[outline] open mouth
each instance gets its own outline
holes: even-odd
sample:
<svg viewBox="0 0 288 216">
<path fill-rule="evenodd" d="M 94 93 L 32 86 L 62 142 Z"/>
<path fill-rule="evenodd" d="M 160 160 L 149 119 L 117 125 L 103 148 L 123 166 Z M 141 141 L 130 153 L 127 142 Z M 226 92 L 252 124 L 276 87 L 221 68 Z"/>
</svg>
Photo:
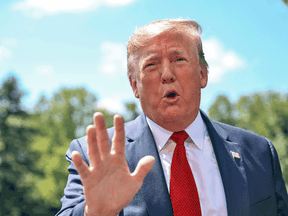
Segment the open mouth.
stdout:
<svg viewBox="0 0 288 216">
<path fill-rule="evenodd" d="M 171 93 L 167 94 L 167 98 L 172 98 L 172 99 L 176 97 L 178 95 L 174 92 L 169 92 Z"/>
<path fill-rule="evenodd" d="M 170 93 L 166 96 L 169 98 L 173 98 L 177 95 L 173 92 L 171 93 Z"/>
</svg>

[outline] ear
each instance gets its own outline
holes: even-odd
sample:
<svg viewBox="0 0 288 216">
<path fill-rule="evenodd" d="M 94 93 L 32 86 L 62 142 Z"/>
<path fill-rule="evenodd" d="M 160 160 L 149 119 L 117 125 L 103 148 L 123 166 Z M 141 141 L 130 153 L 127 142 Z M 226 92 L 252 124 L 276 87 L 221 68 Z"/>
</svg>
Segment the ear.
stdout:
<svg viewBox="0 0 288 216">
<path fill-rule="evenodd" d="M 201 88 L 205 88 L 208 82 L 208 70 L 206 65 L 204 64 L 200 64 L 201 69 L 200 73 L 201 87 Z"/>
<path fill-rule="evenodd" d="M 132 77 L 133 76 L 129 76 L 130 85 L 131 85 L 134 95 L 136 98 L 139 98 L 138 88 L 137 83 L 137 79 Z"/>
</svg>

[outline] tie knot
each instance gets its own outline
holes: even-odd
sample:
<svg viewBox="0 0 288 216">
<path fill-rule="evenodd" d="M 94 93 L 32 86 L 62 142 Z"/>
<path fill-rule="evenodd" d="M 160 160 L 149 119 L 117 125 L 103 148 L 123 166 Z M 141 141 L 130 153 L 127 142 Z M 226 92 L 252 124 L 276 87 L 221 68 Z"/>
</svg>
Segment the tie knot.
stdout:
<svg viewBox="0 0 288 216">
<path fill-rule="evenodd" d="M 177 144 L 184 145 L 184 141 L 190 136 L 184 131 L 179 131 L 181 132 L 175 132 L 171 135 L 170 139 L 174 140 Z"/>
</svg>

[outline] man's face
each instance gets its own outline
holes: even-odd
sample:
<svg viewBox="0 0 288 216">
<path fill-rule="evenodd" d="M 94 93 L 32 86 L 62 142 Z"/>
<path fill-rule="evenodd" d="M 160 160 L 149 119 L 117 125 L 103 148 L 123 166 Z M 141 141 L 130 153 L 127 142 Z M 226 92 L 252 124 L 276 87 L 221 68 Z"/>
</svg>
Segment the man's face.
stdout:
<svg viewBox="0 0 288 216">
<path fill-rule="evenodd" d="M 197 115 L 199 110 L 201 93 L 201 88 L 205 87 L 207 83 L 207 73 L 201 70 L 199 63 L 198 51 L 195 42 L 185 35 L 177 33 L 164 33 L 152 39 L 148 45 L 140 50 L 139 69 L 135 79 L 130 79 L 130 83 L 133 89 L 135 97 L 139 98 L 144 113 L 154 122 L 168 130 L 172 131 L 183 130 L 190 125 Z"/>
</svg>

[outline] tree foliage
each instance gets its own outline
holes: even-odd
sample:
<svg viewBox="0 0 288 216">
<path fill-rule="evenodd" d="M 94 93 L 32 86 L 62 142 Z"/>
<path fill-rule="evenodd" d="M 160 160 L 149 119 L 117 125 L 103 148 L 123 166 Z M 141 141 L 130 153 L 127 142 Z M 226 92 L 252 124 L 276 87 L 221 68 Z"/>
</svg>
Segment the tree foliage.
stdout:
<svg viewBox="0 0 288 216">
<path fill-rule="evenodd" d="M 30 144 L 34 135 L 38 133 L 38 131 L 29 119 L 28 113 L 24 111 L 21 105 L 21 100 L 25 94 L 20 89 L 16 78 L 10 75 L 3 83 L 0 90 L 0 155 L 0 215 L 45 215 L 49 208 L 43 201 L 35 199 L 32 187 L 33 181 L 32 177 L 40 177 L 44 175 L 43 171 L 37 168 L 36 163 L 39 160 L 40 156 L 37 152 L 33 151 Z"/>
<path fill-rule="evenodd" d="M 82 88 L 69 89 L 63 88 L 56 92 L 51 99 L 41 96 L 33 111 L 29 113 L 25 112 L 21 105 L 21 100 L 25 94 L 20 89 L 16 78 L 12 76 L 6 79 L 1 86 L 0 95 L 1 112 L 0 117 L 0 215 L 50 215 L 54 215 L 60 209 L 61 205 L 60 199 L 63 195 L 63 190 L 66 184 L 68 172 L 65 172 L 69 163 L 65 159 L 65 154 L 72 140 L 85 134 L 85 127 L 93 122 L 92 116 L 96 110 L 95 107 L 96 97 Z M 104 110 L 100 110 L 110 119 L 110 124 L 113 115 Z"/>
</svg>

